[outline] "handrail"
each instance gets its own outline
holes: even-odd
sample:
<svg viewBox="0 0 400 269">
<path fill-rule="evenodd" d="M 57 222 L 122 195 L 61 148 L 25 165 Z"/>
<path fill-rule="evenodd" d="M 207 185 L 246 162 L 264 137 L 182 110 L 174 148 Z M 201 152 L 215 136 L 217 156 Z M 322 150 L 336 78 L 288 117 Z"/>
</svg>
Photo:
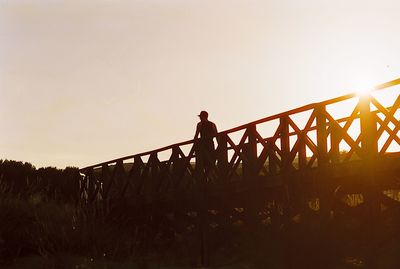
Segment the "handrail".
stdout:
<svg viewBox="0 0 400 269">
<path fill-rule="evenodd" d="M 239 126 L 234 128 L 219 132 L 218 134 L 227 134 L 239 131 L 247 128 L 250 126 L 259 124 L 278 119 L 282 117 L 296 114 L 310 110 L 315 108 L 319 106 L 324 106 L 336 103 L 350 99 L 355 97 L 358 95 L 355 93 L 351 93 L 345 95 L 327 100 L 321 102 L 313 103 L 270 116 L 245 124 Z M 167 150 L 186 145 L 193 144 L 196 140 L 192 139 L 186 141 L 174 144 L 153 150 L 148 151 L 115 159 L 108 161 L 85 167 L 80 169 L 81 172 L 86 170 L 91 169 L 105 165 L 118 162 L 137 157 L 140 157 Z M 371 91 L 376 91 L 388 88 L 393 86 L 400 85 L 400 78 L 384 83 L 378 85 L 371 89 Z M 349 117 L 338 119 L 338 121 L 343 121 Z"/>
<path fill-rule="evenodd" d="M 321 102 L 313 103 L 297 108 L 293 109 L 257 120 L 237 127 L 221 132 L 222 133 L 229 133 L 241 130 L 245 128 L 250 125 L 258 124 L 277 119 L 283 116 L 291 115 L 300 113 L 314 108 L 317 106 L 324 106 L 350 99 L 357 96 L 357 93 L 351 93 L 342 96 L 326 100 Z M 400 78 L 384 83 L 380 84 L 371 89 L 371 92 L 380 90 L 388 88 L 393 86 L 400 85 Z"/>
</svg>

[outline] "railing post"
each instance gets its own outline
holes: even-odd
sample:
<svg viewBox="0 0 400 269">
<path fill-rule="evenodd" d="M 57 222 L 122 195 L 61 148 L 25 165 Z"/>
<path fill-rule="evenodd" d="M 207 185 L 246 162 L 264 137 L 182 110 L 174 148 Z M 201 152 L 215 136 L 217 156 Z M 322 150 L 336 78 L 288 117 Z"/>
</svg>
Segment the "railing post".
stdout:
<svg viewBox="0 0 400 269">
<path fill-rule="evenodd" d="M 110 173 L 108 164 L 103 164 L 101 170 L 101 179 L 102 187 L 100 192 L 101 196 L 104 201 L 109 199 L 109 194 L 111 187 L 113 183 L 113 178 Z"/>
<path fill-rule="evenodd" d="M 376 115 L 370 111 L 370 107 L 371 99 L 370 95 L 360 97 L 360 117 L 361 133 L 361 137 L 362 159 L 372 161 L 375 157 L 378 151 L 377 136 L 377 126 Z"/>
<path fill-rule="evenodd" d="M 316 113 L 317 135 L 317 149 L 318 167 L 324 167 L 328 163 L 327 152 L 327 128 L 326 117 L 325 112 L 326 114 L 325 106 L 321 105 L 316 108 Z"/>
<path fill-rule="evenodd" d="M 125 193 L 127 185 L 127 179 L 125 170 L 124 166 L 124 162 L 122 160 L 118 160 L 114 169 L 113 176 L 113 181 L 117 188 L 116 193 L 118 195 L 117 198 L 120 199 L 125 195 Z"/>
<path fill-rule="evenodd" d="M 94 175 L 94 171 L 92 167 L 88 172 L 87 177 L 87 189 L 86 187 L 88 199 L 89 203 L 90 203 L 94 202 L 97 188 L 97 181 L 98 181 Z"/>
<path fill-rule="evenodd" d="M 288 169 L 290 164 L 289 161 L 290 149 L 289 128 L 289 123 L 287 117 L 288 116 L 284 116 L 280 118 L 280 138 L 282 157 L 281 155 L 282 166 L 281 168 L 285 173 Z"/>
<path fill-rule="evenodd" d="M 258 206 L 260 202 L 260 189 L 258 185 L 257 168 L 257 152 L 256 125 L 250 125 L 246 130 L 248 138 L 248 143 L 245 144 L 243 151 L 245 158 L 243 161 L 243 179 L 245 183 L 248 193 L 246 197 L 246 207 L 245 211 L 247 219 L 248 224 L 250 229 L 254 229 L 257 225 L 258 211 Z"/>
<path fill-rule="evenodd" d="M 272 145 L 276 142 L 274 141 L 276 140 L 270 139 L 267 140 L 268 150 L 268 159 L 269 157 L 268 165 L 268 169 L 271 175 L 276 175 L 278 172 L 278 165 L 276 153 L 273 149 Z"/>
<path fill-rule="evenodd" d="M 199 233 L 199 240 L 200 246 L 199 250 L 200 258 L 200 263 L 202 267 L 207 267 L 209 262 L 208 251 L 208 245 L 207 241 L 208 227 L 207 213 L 208 207 L 208 179 L 209 167 L 205 167 L 205 157 L 204 150 L 203 146 L 199 142 L 199 140 L 195 140 L 193 145 L 195 152 L 196 158 L 195 171 L 196 185 L 197 185 L 195 198 L 195 207 L 198 213 L 197 221 L 197 225 Z"/>
<path fill-rule="evenodd" d="M 149 162 L 149 169 L 150 167 L 149 174 L 149 185 L 150 183 L 149 190 L 149 197 L 152 202 L 157 200 L 158 192 L 158 188 L 160 181 L 160 176 L 159 178 L 160 172 L 159 161 L 157 152 L 154 152 L 150 154 L 148 162 Z"/>
<path fill-rule="evenodd" d="M 89 201 L 89 186 L 90 176 L 93 172 L 93 168 L 88 168 L 90 169 L 85 169 L 84 173 L 83 171 L 84 177 L 80 180 L 79 189 L 79 198 L 81 203 L 83 204 L 87 204 Z"/>
<path fill-rule="evenodd" d="M 374 164 L 375 158 L 378 152 L 377 137 L 377 124 L 375 116 L 370 110 L 370 101 L 371 103 L 370 95 L 367 95 L 360 97 L 359 108 L 360 106 L 360 119 L 361 141 L 361 158 L 363 162 L 363 169 L 365 181 L 365 185 L 366 201 L 370 208 L 373 212 L 369 213 L 376 213 L 377 208 L 373 208 L 378 206 L 375 200 L 374 194 L 378 191 L 375 180 L 374 172 Z"/>
<path fill-rule="evenodd" d="M 375 158 L 378 152 L 377 135 L 377 126 L 376 115 L 371 112 L 370 108 L 371 100 L 371 96 L 368 94 L 360 97 L 359 105 L 360 109 L 360 118 L 361 140 L 361 157 L 365 166 L 363 170 L 365 173 L 364 177 L 365 179 L 366 202 L 372 211 L 371 213 L 375 215 L 378 209 L 374 207 L 378 206 L 376 201 L 374 195 L 378 190 L 376 185 L 374 173 L 374 164 Z"/>
<path fill-rule="evenodd" d="M 142 170 L 144 166 L 144 164 L 140 156 L 134 156 L 134 161 L 131 169 L 129 172 L 129 178 L 132 188 L 132 195 L 135 196 L 140 195 L 141 193 L 142 188 L 143 184 Z"/>
<path fill-rule="evenodd" d="M 339 163 L 340 161 L 340 144 L 341 138 L 339 130 L 337 126 L 335 125 L 331 126 L 330 125 L 331 133 L 331 158 L 333 163 Z"/>
<path fill-rule="evenodd" d="M 375 177 L 375 158 L 378 152 L 377 137 L 377 125 L 376 116 L 370 111 L 371 97 L 369 94 L 360 97 L 359 103 L 360 113 L 361 148 L 362 170 L 364 182 L 363 186 L 364 188 L 364 199 L 366 207 L 365 216 L 365 220 L 368 224 L 366 232 L 371 239 L 371 246 L 369 250 L 370 252 L 367 256 L 371 257 L 367 262 L 369 266 L 374 267 L 373 253 L 375 248 L 376 250 L 377 237 L 375 228 L 378 217 L 379 219 L 380 205 L 378 195 L 379 189 Z"/>
<path fill-rule="evenodd" d="M 119 199 L 117 198 L 119 197 L 115 197 L 115 192 L 118 191 L 116 186 L 115 185 L 114 178 L 116 166 L 111 174 L 109 166 L 108 164 L 103 164 L 101 170 L 101 178 L 99 183 L 101 188 L 99 189 L 102 200 L 102 207 L 103 213 L 109 213 L 111 200 Z"/>
<path fill-rule="evenodd" d="M 317 173 L 318 177 L 317 186 L 319 201 L 320 223 L 318 231 L 316 235 L 321 242 L 323 242 L 322 248 L 327 249 L 327 253 L 329 253 L 329 248 L 332 246 L 328 243 L 329 237 L 328 223 L 332 209 L 334 190 L 333 192 L 332 176 L 330 172 L 327 146 L 328 138 L 326 106 L 322 104 L 315 106 L 317 135 L 317 151 L 318 169 Z M 319 262 L 324 262 L 327 258 L 327 254 L 324 254 L 318 257 Z"/>
<path fill-rule="evenodd" d="M 292 194 L 290 178 L 290 158 L 289 160 L 290 154 L 290 148 L 289 125 L 288 116 L 282 116 L 280 119 L 280 130 L 281 162 L 280 173 L 282 177 L 284 185 L 285 197 L 284 196 L 285 202 L 285 213 L 286 221 L 289 221 L 292 213 Z"/>
<path fill-rule="evenodd" d="M 306 146 L 306 135 L 303 131 L 298 137 L 299 143 L 299 157 L 298 155 L 299 169 L 301 170 L 305 169 L 307 165 Z"/>
<path fill-rule="evenodd" d="M 318 170 L 318 185 L 320 206 L 320 210 L 322 214 L 322 218 L 326 220 L 330 213 L 330 204 L 329 202 L 333 194 L 331 188 L 330 184 L 328 166 L 329 162 L 328 158 L 327 141 L 327 126 L 326 109 L 325 105 L 320 105 L 315 108 L 316 115 L 317 135 L 317 148 Z"/>
<path fill-rule="evenodd" d="M 254 182 L 255 181 L 256 173 L 257 151 L 257 142 L 255 134 L 256 130 L 256 126 L 252 125 L 247 128 L 248 138 L 248 143 L 245 144 L 243 152 L 246 157 L 246 158 L 243 162 L 243 170 L 244 180 L 248 182 L 250 184 Z"/>
<path fill-rule="evenodd" d="M 185 162 L 185 160 L 182 156 L 180 159 L 180 150 L 178 146 L 174 146 L 172 149 L 171 162 L 172 160 L 172 188 L 174 191 L 178 188 L 181 181 L 181 179 L 184 173 L 185 167 L 184 168 Z"/>
<path fill-rule="evenodd" d="M 219 181 L 222 182 L 226 182 L 227 180 L 226 175 L 227 177 L 228 169 L 228 146 L 227 135 L 226 133 L 222 133 L 218 135 L 217 140 L 218 143 L 217 148 L 217 164 Z"/>
</svg>

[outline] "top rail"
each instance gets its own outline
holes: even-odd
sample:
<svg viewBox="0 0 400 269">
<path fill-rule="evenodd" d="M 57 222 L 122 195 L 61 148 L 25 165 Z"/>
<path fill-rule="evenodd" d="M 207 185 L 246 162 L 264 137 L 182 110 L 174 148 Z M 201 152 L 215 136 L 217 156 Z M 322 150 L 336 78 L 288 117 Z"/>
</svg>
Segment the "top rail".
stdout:
<svg viewBox="0 0 400 269">
<path fill-rule="evenodd" d="M 351 93 L 342 96 L 326 100 L 321 102 L 313 103 L 297 108 L 280 113 L 260 119 L 240 126 L 221 132 L 222 133 L 229 133 L 238 131 L 243 129 L 250 125 L 258 124 L 277 119 L 283 116 L 291 115 L 303 112 L 314 108 L 317 106 L 334 104 L 343 101 L 356 97 L 358 93 Z M 376 86 L 371 89 L 371 92 L 385 89 L 393 86 L 400 85 L 400 77 L 399 79 L 393 80 Z"/>
<path fill-rule="evenodd" d="M 237 127 L 222 131 L 218 134 L 227 134 L 239 131 L 247 128 L 250 126 L 259 124 L 278 119 L 287 116 L 296 114 L 310 110 L 315 108 L 319 106 L 325 106 L 333 104 L 347 100 L 356 97 L 358 93 L 351 93 L 345 95 L 327 100 L 321 102 L 313 103 L 270 116 L 254 121 L 241 125 Z M 177 147 L 188 145 L 194 143 L 194 139 L 174 144 L 153 150 L 148 151 L 115 159 L 108 161 L 85 167 L 80 169 L 81 172 L 90 169 L 100 167 L 104 165 L 110 164 L 134 158 L 135 157 L 140 157 L 167 150 Z M 386 89 L 400 84 L 400 78 L 384 83 L 378 85 L 372 88 L 370 92 Z"/>
</svg>

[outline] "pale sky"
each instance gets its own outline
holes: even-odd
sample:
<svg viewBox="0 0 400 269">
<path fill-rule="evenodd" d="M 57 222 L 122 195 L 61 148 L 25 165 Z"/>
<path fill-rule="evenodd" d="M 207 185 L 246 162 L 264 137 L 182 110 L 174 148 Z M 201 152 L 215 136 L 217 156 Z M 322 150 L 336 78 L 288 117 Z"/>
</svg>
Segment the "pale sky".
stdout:
<svg viewBox="0 0 400 269">
<path fill-rule="evenodd" d="M 242 0 L 135 0 L 129 1 L 95 0 L 0 0 L 0 159 L 11 159 L 30 162 L 36 166 L 80 167 L 177 143 L 193 138 L 198 112 L 205 109 L 221 131 L 296 107 L 349 93 L 360 87 L 368 87 L 400 77 L 400 0 L 337 0 L 333 1 L 313 0 Z"/>
</svg>

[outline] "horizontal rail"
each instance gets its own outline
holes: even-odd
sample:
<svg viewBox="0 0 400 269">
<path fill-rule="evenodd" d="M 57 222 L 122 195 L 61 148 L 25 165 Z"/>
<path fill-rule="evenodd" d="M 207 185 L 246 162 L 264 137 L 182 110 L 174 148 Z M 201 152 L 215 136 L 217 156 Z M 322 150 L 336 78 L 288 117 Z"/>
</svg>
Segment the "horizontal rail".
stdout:
<svg viewBox="0 0 400 269">
<path fill-rule="evenodd" d="M 122 161 L 136 157 L 140 157 L 144 156 L 149 155 L 155 152 L 160 152 L 171 149 L 175 147 L 177 147 L 191 144 L 195 141 L 193 140 L 194 139 L 178 143 L 154 150 L 149 151 L 136 154 L 132 155 L 126 156 L 108 161 L 100 163 L 86 167 L 80 169 L 79 171 L 81 171 L 93 168 L 100 167 L 103 165 L 114 163 L 119 162 L 117 161 Z"/>
<path fill-rule="evenodd" d="M 316 107 L 329 105 L 350 99 L 355 97 L 358 95 L 355 93 L 351 93 L 349 94 L 327 100 L 321 102 L 313 103 L 297 108 L 280 113 L 257 120 L 237 127 L 220 132 L 219 134 L 228 134 L 236 132 L 247 128 L 250 126 L 256 125 L 288 116 L 304 112 L 316 108 Z M 192 139 L 186 141 L 174 144 L 153 150 L 148 151 L 115 159 L 82 168 L 78 171 L 82 172 L 86 170 L 95 168 L 114 163 L 119 162 L 137 157 L 140 157 L 163 151 L 169 150 L 178 147 L 193 144 L 196 140 Z M 385 89 L 393 86 L 400 85 L 400 78 L 375 86 L 371 91 L 376 91 Z M 346 121 L 350 117 L 347 117 L 336 120 L 340 122 Z M 314 130 L 317 128 L 315 126 L 310 128 L 310 130 Z M 292 132 L 288 135 L 295 135 L 297 132 Z"/>
<path fill-rule="evenodd" d="M 324 106 L 336 103 L 350 99 L 356 97 L 358 93 L 352 93 L 345 95 L 327 100 L 321 102 L 313 103 L 297 108 L 280 113 L 260 119 L 240 126 L 221 132 L 222 133 L 230 133 L 238 131 L 246 128 L 250 125 L 258 124 L 273 120 L 278 119 L 284 116 L 292 115 L 307 111 L 314 108 L 318 106 Z M 376 91 L 385 89 L 393 86 L 400 85 L 400 78 L 395 80 L 393 80 L 376 86 L 370 91 Z"/>
</svg>

